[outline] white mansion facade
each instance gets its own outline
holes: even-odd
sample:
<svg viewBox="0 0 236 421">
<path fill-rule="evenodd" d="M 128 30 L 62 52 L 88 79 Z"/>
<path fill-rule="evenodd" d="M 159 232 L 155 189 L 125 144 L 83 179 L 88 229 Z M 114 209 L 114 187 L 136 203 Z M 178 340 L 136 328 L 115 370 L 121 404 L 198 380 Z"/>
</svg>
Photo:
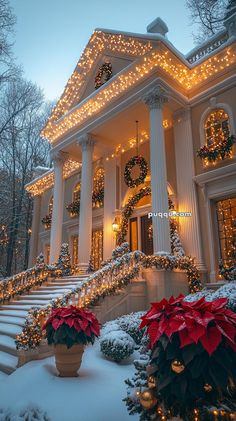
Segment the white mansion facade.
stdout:
<svg viewBox="0 0 236 421">
<path fill-rule="evenodd" d="M 124 237 L 130 244 L 132 250 L 138 249 L 148 254 L 162 252 L 171 253 L 171 246 L 169 218 L 160 215 L 168 212 L 170 200 L 180 215 L 187 211 L 192 216 L 178 216 L 177 221 L 180 238 L 186 254 L 195 257 L 198 268 L 212 282 L 219 279 L 218 268 L 220 258 L 227 267 L 236 261 L 236 151 L 231 136 L 236 134 L 236 15 L 232 13 L 225 21 L 225 29 L 184 56 L 168 40 L 166 35 L 168 28 L 159 17 L 148 26 L 146 34 L 136 34 L 99 29 L 93 33 L 60 99 L 54 109 L 42 133 L 51 144 L 52 169 L 36 168 L 34 180 L 25 187 L 34 197 L 34 207 L 29 266 L 33 265 L 38 255 L 42 250 L 48 262 L 53 263 L 57 260 L 62 242 L 69 243 L 73 262 L 83 271 L 87 268 L 91 254 L 95 268 L 99 267 L 101 261 L 111 257 L 120 228 L 124 228 Z M 127 163 L 133 156 L 142 156 L 147 163 L 148 171 L 146 177 L 133 187 L 127 186 Z M 131 161 L 129 169 L 132 180 L 138 179 L 143 169 L 140 163 L 133 166 Z M 128 209 L 131 197 L 138 197 L 140 190 L 149 188 L 150 194 L 144 195 L 134 206 Z M 129 209 L 126 226 L 124 222 L 124 212 Z M 148 212 L 155 212 L 156 216 L 148 219 Z"/>
</svg>

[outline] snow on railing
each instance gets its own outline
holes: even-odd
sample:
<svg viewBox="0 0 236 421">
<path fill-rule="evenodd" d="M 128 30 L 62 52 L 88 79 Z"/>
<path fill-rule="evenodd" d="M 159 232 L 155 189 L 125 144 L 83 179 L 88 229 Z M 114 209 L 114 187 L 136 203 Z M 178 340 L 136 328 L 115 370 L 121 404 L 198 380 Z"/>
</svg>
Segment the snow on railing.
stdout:
<svg viewBox="0 0 236 421">
<path fill-rule="evenodd" d="M 199 46 L 195 48 L 186 55 L 186 59 L 192 64 L 201 59 L 227 42 L 228 38 L 228 33 L 226 29 L 224 29 L 216 34 L 212 37 L 203 43 Z"/>
<path fill-rule="evenodd" d="M 46 319 L 54 308 L 62 307 L 72 304 L 81 307 L 86 307 L 94 305 L 98 302 L 100 298 L 119 292 L 121 288 L 129 284 L 131 280 L 138 276 L 142 268 L 155 267 L 159 269 L 172 270 L 177 268 L 186 271 L 191 293 L 199 291 L 202 287 L 198 271 L 192 258 L 185 256 L 164 255 L 152 256 L 147 256 L 140 251 L 135 251 L 126 253 L 112 261 L 108 263 L 99 270 L 91 275 L 87 280 L 81 282 L 81 285 L 63 294 L 62 296 L 52 300 L 48 305 L 40 308 L 35 307 L 30 310 L 27 317 L 21 334 L 16 337 L 16 345 L 17 349 L 27 350 L 36 348 L 40 343 L 43 337 L 42 327 Z"/>
</svg>

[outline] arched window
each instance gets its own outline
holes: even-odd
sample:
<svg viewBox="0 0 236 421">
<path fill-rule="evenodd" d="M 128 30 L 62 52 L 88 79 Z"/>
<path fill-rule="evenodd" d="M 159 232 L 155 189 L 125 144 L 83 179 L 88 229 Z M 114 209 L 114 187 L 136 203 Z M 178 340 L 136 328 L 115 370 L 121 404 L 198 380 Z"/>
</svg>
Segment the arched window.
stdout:
<svg viewBox="0 0 236 421">
<path fill-rule="evenodd" d="M 48 206 L 48 215 L 51 216 L 52 216 L 53 206 L 53 196 L 51 196 Z"/>
<path fill-rule="evenodd" d="M 209 113 L 205 120 L 204 126 L 205 140 L 207 146 L 210 147 L 214 145 L 214 146 L 225 140 L 229 137 L 230 133 L 229 115 L 228 114 L 223 108 L 219 108 L 214 110 Z"/>
<path fill-rule="evenodd" d="M 95 173 L 94 175 L 93 182 L 93 188 L 92 199 L 93 207 L 103 207 L 104 199 L 104 175 L 105 173 L 103 168 L 98 168 Z"/>
<path fill-rule="evenodd" d="M 73 193 L 73 199 L 74 203 L 75 201 L 79 201 L 80 199 L 81 184 L 79 181 L 74 188 Z"/>
</svg>

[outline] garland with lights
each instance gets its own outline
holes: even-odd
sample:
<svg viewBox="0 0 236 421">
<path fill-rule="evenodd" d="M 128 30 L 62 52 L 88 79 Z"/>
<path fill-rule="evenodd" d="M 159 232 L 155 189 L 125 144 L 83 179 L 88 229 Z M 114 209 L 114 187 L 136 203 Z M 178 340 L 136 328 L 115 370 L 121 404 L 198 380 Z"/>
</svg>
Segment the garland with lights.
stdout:
<svg viewBox="0 0 236 421">
<path fill-rule="evenodd" d="M 147 328 L 146 333 L 149 338 L 149 347 L 151 351 L 150 363 L 147 367 L 148 378 L 144 383 L 144 387 L 140 387 L 136 392 L 135 396 L 131 395 L 125 399 L 130 413 L 141 412 L 140 420 L 144 421 L 157 420 L 168 420 L 179 415 L 183 421 L 223 421 L 236 420 L 236 371 L 235 367 L 236 361 L 235 343 L 236 329 L 236 314 L 227 308 L 227 298 L 220 298 L 207 303 L 204 297 L 196 301 L 186 302 L 183 295 L 169 300 L 163 299 L 157 303 L 153 303 L 151 308 L 142 318 L 140 329 Z"/>
<path fill-rule="evenodd" d="M 137 186 L 143 183 L 147 175 L 148 171 L 148 165 L 146 161 L 142 156 L 138 155 L 136 155 L 131 158 L 127 163 L 125 167 L 124 175 L 124 179 L 127 186 L 132 188 Z M 140 176 L 135 179 L 132 178 L 131 173 L 132 170 L 135 165 L 138 165 L 140 169 L 140 174 L 138 175 Z"/>
<path fill-rule="evenodd" d="M 42 223 L 45 227 L 45 229 L 47 229 L 51 227 L 52 219 L 52 215 L 50 214 L 48 215 L 47 215 L 44 217 L 43 217 L 41 221 Z"/>
<path fill-rule="evenodd" d="M 111 78 L 113 73 L 112 70 L 112 66 L 110 62 L 106 63 L 105 63 L 100 66 L 95 78 L 95 89 L 97 89 L 99 88 Z"/>
<path fill-rule="evenodd" d="M 97 304 L 100 299 L 118 292 L 123 287 L 129 284 L 131 280 L 138 276 L 142 267 L 145 268 L 154 267 L 167 270 L 180 269 L 186 271 L 191 292 L 201 291 L 202 287 L 198 271 L 194 264 L 193 259 L 186 257 L 178 257 L 170 255 L 160 256 L 147 256 L 140 251 L 136 251 L 127 253 L 106 265 L 93 274 L 80 286 L 75 288 L 52 300 L 46 307 L 40 308 L 34 308 L 30 310 L 27 317 L 21 334 L 17 336 L 16 341 L 17 349 L 33 349 L 39 346 L 42 336 L 42 332 L 41 327 L 44 320 L 50 313 L 53 308 L 62 307 L 68 305 L 71 301 L 81 307 L 87 307 Z"/>
<path fill-rule="evenodd" d="M 75 200 L 77 201 L 74 201 L 68 205 L 66 207 L 67 210 L 72 216 L 79 215 L 80 209 L 80 200 Z"/>
<path fill-rule="evenodd" d="M 214 146 L 207 146 L 205 145 L 198 150 L 197 152 L 197 156 L 201 158 L 204 162 L 206 165 L 213 162 L 213 163 L 218 160 L 223 160 L 231 155 L 232 151 L 233 144 L 235 143 L 235 136 L 232 135 L 225 139 L 224 139 Z"/>
</svg>

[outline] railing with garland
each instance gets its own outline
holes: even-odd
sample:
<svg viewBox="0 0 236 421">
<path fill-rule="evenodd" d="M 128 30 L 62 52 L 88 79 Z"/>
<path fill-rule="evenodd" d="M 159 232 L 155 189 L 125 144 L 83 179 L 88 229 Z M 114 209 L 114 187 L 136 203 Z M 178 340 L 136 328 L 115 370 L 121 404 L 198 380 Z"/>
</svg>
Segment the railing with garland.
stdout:
<svg viewBox="0 0 236 421">
<path fill-rule="evenodd" d="M 0 282 L 0 304 L 10 300 L 16 296 L 24 293 L 29 291 L 32 287 L 39 286 L 46 281 L 51 272 L 51 270 L 47 265 L 43 264 L 44 265 L 37 265 L 32 268 L 17 274 L 10 277 L 6 278 Z"/>
<path fill-rule="evenodd" d="M 186 59 L 188 60 L 190 64 L 192 64 L 200 60 L 207 55 L 219 48 L 219 47 L 227 42 L 229 37 L 226 29 L 223 29 L 223 30 L 219 32 L 203 43 L 198 47 L 194 48 L 191 52 L 186 55 Z"/>
<path fill-rule="evenodd" d="M 190 289 L 192 293 L 196 292 L 202 289 L 199 273 L 192 258 L 184 256 L 180 257 L 169 255 L 147 256 L 138 250 L 133 252 L 126 252 L 121 256 L 110 262 L 89 277 L 86 281 L 82 281 L 81 285 L 63 294 L 62 296 L 52 300 L 48 305 L 40 308 L 36 306 L 30 310 L 27 317 L 21 334 L 16 337 L 16 345 L 17 349 L 27 350 L 38 347 L 43 337 L 42 327 L 46 319 L 54 308 L 61 307 L 71 304 L 81 307 L 85 307 L 92 306 L 98 303 L 99 299 L 118 292 L 132 280 L 137 277 L 142 268 L 154 267 L 167 270 L 180 269 L 186 271 Z"/>
</svg>

